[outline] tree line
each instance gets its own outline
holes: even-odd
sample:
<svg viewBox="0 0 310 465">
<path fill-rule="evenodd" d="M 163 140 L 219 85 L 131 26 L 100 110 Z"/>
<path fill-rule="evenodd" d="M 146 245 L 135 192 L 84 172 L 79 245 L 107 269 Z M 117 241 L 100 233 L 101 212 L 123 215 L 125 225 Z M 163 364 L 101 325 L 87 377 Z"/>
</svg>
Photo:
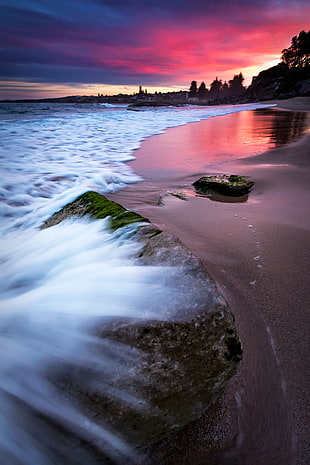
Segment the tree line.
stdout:
<svg viewBox="0 0 310 465">
<path fill-rule="evenodd" d="M 210 85 L 210 89 L 206 88 L 205 82 L 201 82 L 199 88 L 197 85 L 197 81 L 192 81 L 189 90 L 189 97 L 194 97 L 198 98 L 202 100 L 210 100 L 212 101 L 221 100 L 232 97 L 240 97 L 245 94 L 246 89 L 243 85 L 244 78 L 241 72 L 238 74 L 234 75 L 233 79 L 223 83 L 221 79 L 216 78 Z"/>
</svg>

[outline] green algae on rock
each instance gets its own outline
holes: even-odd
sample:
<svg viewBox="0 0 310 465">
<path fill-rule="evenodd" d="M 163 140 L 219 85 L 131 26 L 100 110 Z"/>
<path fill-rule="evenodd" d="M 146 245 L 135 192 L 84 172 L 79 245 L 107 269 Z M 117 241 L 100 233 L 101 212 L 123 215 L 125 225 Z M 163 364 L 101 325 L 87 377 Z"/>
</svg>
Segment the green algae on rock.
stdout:
<svg viewBox="0 0 310 465">
<path fill-rule="evenodd" d="M 220 175 L 206 176 L 202 177 L 193 183 L 193 185 L 198 192 L 205 194 L 212 193 L 216 193 L 229 196 L 234 196 L 236 197 L 245 195 L 249 193 L 251 189 L 254 184 L 254 182 L 247 179 L 246 177 L 237 175 L 230 175 L 222 174 Z"/>
<path fill-rule="evenodd" d="M 55 225 L 67 218 L 75 216 L 77 217 L 88 216 L 95 218 L 103 218 L 110 217 L 110 226 L 113 231 L 129 224 L 141 222 L 144 223 L 149 223 L 149 220 L 134 212 L 126 209 L 119 204 L 106 198 L 105 196 L 93 191 L 88 191 L 80 196 L 72 202 L 66 205 L 59 211 L 52 215 L 49 219 L 45 221 L 41 228 L 42 229 Z"/>
</svg>

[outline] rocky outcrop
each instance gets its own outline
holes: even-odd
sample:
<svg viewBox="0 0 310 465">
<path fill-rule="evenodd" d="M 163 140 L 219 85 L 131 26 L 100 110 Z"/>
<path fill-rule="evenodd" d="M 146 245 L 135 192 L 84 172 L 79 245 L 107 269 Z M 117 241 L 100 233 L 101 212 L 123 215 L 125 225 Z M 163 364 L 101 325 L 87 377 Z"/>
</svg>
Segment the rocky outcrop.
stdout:
<svg viewBox="0 0 310 465">
<path fill-rule="evenodd" d="M 288 68 L 284 63 L 279 63 L 278 65 L 261 72 L 255 77 L 253 77 L 251 85 L 247 88 L 246 96 L 250 101 L 261 100 L 280 99 L 284 99 L 299 96 L 304 96 L 309 95 L 309 83 L 306 82 L 310 79 L 310 68 Z"/>
<path fill-rule="evenodd" d="M 75 401 L 81 403 L 90 416 L 95 418 L 97 423 L 106 425 L 116 431 L 129 444 L 135 448 L 140 449 L 158 441 L 198 417 L 221 395 L 228 380 L 236 371 L 242 355 L 241 345 L 235 327 L 233 315 L 200 261 L 176 238 L 147 223 L 146 219 L 95 193 L 86 193 L 54 215 L 43 227 L 54 225 L 67 217 L 86 215 L 101 217 L 111 215 L 111 227 L 125 223 L 123 219 L 136 222 L 135 237 L 142 246 L 134 261 L 138 266 L 163 266 L 166 271 L 166 285 L 174 292 L 158 313 L 161 318 L 148 320 L 125 318 L 110 319 L 95 330 L 98 335 L 114 347 L 118 347 L 117 353 L 122 357 L 123 352 L 134 353 L 133 357 L 124 357 L 116 369 L 108 374 L 108 390 L 99 386 L 90 391 L 88 387 L 89 370 L 65 371 L 61 383 Z M 116 395 L 110 395 L 115 391 L 124 393 L 124 401 Z M 152 315 L 156 311 L 159 302 L 152 302 Z M 127 401 L 134 398 L 140 402 Z"/>
<path fill-rule="evenodd" d="M 293 91 L 294 95 L 299 96 L 310 96 L 310 79 L 306 79 L 297 83 L 294 87 Z"/>
<path fill-rule="evenodd" d="M 250 190 L 254 184 L 254 182 L 247 179 L 246 177 L 237 175 L 229 175 L 221 174 L 223 175 L 207 176 L 202 177 L 193 183 L 193 185 L 198 192 L 204 194 L 208 194 L 217 193 L 222 195 L 238 197 L 248 194 Z"/>
</svg>

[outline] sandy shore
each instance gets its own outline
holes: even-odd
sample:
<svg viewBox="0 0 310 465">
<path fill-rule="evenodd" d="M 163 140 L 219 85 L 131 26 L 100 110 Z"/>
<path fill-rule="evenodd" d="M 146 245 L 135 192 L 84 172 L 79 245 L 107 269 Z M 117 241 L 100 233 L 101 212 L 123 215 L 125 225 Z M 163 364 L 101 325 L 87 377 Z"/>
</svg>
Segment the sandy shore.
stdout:
<svg viewBox="0 0 310 465">
<path fill-rule="evenodd" d="M 285 100 L 273 100 L 267 102 L 276 104 L 279 108 L 296 111 L 304 111 L 309 112 L 310 110 L 310 97 L 298 97 L 294 98 Z"/>
<path fill-rule="evenodd" d="M 293 112 L 277 112 L 294 116 L 293 126 L 302 120 L 303 130 L 296 133 L 289 145 L 267 151 L 261 144 L 257 156 L 217 163 L 216 158 L 206 167 L 201 159 L 197 162 L 204 149 L 198 143 L 199 131 L 184 143 L 184 134 L 188 134 L 188 126 L 168 130 L 165 134 L 148 139 L 136 153 L 137 160 L 132 163 L 135 169 L 147 180 L 139 184 L 110 197 L 129 208 L 133 208 L 178 237 L 200 257 L 217 283 L 233 310 L 244 349 L 244 358 L 237 375 L 230 383 L 223 398 L 203 417 L 149 450 L 149 463 L 164 465 L 232 464 L 241 465 L 298 465 L 310 463 L 308 444 L 309 432 L 309 335 L 310 271 L 310 145 L 309 120 L 301 117 L 301 112 L 310 111 L 310 98 L 298 98 L 274 103 Z M 247 202 L 220 202 L 196 196 L 191 186 L 192 181 L 207 171 L 248 175 L 256 182 Z M 187 202 L 166 196 L 164 207 L 158 207 L 155 202 L 159 195 L 170 183 L 172 190 L 181 190 L 188 194 Z M 213 118 L 221 121 L 223 128 L 234 125 L 237 117 Z M 277 140 L 285 141 L 285 127 L 277 128 Z M 146 157 L 150 160 L 157 159 L 159 170 L 153 169 L 153 162 L 148 165 Z M 183 164 L 190 152 L 188 173 Z M 210 120 L 196 124 L 203 128 L 211 124 Z M 166 166 L 162 156 L 164 149 L 169 161 Z M 176 160 L 175 171 L 171 161 Z"/>
</svg>

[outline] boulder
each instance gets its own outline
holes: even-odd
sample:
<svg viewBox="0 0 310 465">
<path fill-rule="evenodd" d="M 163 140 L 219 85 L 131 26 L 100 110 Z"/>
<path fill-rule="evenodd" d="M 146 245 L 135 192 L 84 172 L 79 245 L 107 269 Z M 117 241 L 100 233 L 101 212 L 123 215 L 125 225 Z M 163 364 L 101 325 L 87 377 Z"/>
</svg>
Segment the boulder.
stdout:
<svg viewBox="0 0 310 465">
<path fill-rule="evenodd" d="M 294 95 L 299 96 L 310 96 L 310 79 L 306 79 L 297 83 L 294 87 Z"/>
<path fill-rule="evenodd" d="M 246 177 L 237 175 L 232 175 L 220 174 L 222 175 L 206 176 L 202 177 L 193 183 L 193 185 L 198 192 L 204 194 L 208 194 L 217 193 L 223 195 L 236 197 L 245 195 L 249 193 L 251 189 L 254 184 L 254 182 L 247 179 Z"/>
<path fill-rule="evenodd" d="M 274 99 L 279 98 L 283 90 L 284 77 L 279 77 L 279 78 L 275 78 L 268 81 L 264 81 L 257 83 L 256 88 L 256 96 L 260 100 L 270 100 Z"/>
<path fill-rule="evenodd" d="M 200 416 L 222 393 L 228 381 L 235 373 L 242 356 L 241 344 L 237 334 L 232 313 L 199 259 L 195 256 L 176 238 L 160 230 L 139 215 L 129 212 L 119 205 L 96 193 L 88 192 L 65 207 L 46 222 L 44 228 L 57 223 L 67 217 L 89 215 L 96 217 L 108 216 L 110 210 L 112 228 L 135 222 L 135 238 L 142 246 L 135 259 L 135 264 L 141 266 L 162 266 L 167 270 L 166 285 L 174 291 L 172 296 L 158 312 L 159 319 L 145 319 L 123 318 L 110 319 L 93 330 L 112 347 L 119 348 L 116 352 L 121 360 L 99 386 L 89 390 L 90 369 L 66 369 L 59 382 L 68 397 L 79 403 L 91 418 L 113 430 L 133 448 L 140 450 L 160 440 Z M 153 301 L 151 310 L 153 315 L 159 304 Z M 123 393 L 123 400 L 117 395 L 113 395 L 114 391 Z M 135 356 L 122 357 L 127 353 Z"/>
</svg>

